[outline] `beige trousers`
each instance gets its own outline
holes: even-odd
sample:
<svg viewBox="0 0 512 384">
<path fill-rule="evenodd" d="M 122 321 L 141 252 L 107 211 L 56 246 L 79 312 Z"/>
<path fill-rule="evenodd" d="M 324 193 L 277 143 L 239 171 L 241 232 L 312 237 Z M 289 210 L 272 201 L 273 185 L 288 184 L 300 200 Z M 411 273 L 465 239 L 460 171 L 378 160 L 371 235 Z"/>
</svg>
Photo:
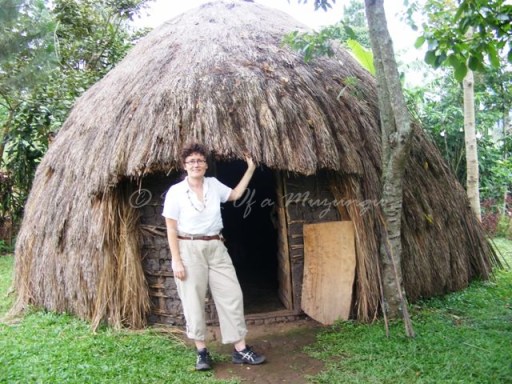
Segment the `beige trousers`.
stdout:
<svg viewBox="0 0 512 384">
<path fill-rule="evenodd" d="M 243 295 L 230 257 L 222 241 L 218 240 L 179 240 L 180 254 L 185 268 L 186 276 L 184 280 L 175 279 L 179 296 L 181 300 L 187 327 L 187 336 L 192 339 L 204 341 L 206 334 L 205 307 L 205 301 L 208 285 L 212 294 L 218 315 L 223 344 L 236 343 L 244 338 L 247 332 L 243 308 Z"/>
</svg>

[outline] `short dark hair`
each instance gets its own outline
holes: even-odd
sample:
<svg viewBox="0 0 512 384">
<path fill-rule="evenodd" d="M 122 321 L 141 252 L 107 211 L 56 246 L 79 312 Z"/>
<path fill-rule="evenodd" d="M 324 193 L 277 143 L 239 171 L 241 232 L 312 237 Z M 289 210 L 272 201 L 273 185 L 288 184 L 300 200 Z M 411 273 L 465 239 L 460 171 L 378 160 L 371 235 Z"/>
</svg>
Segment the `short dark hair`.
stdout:
<svg viewBox="0 0 512 384">
<path fill-rule="evenodd" d="M 184 146 L 181 152 L 181 160 L 184 165 L 186 158 L 193 154 L 193 153 L 197 153 L 201 155 L 206 159 L 208 155 L 208 151 L 204 145 L 197 143 L 191 143 Z"/>
</svg>

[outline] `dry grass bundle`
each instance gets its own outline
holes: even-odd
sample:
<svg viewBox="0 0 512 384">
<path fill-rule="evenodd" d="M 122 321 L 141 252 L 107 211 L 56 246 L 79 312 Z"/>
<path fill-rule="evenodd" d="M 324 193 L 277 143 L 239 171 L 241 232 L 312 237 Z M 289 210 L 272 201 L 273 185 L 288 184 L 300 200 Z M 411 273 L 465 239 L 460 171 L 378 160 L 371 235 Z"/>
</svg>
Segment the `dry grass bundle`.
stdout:
<svg viewBox="0 0 512 384">
<path fill-rule="evenodd" d="M 404 193 L 403 217 L 402 224 L 403 232 L 402 237 L 404 256 L 402 265 L 404 282 L 409 297 L 412 301 L 422 297 L 429 297 L 465 288 L 471 280 L 476 278 L 487 279 L 493 266 L 501 266 L 500 262 L 495 252 L 487 240 L 484 230 L 472 211 L 464 189 L 457 181 L 433 144 L 428 140 L 422 139 L 421 131 L 416 128 L 405 176 L 407 183 Z"/>
<path fill-rule="evenodd" d="M 379 270 L 380 266 L 379 255 L 379 235 L 376 229 L 375 216 L 375 209 L 378 202 L 378 194 L 372 198 L 363 195 L 360 184 L 355 177 L 349 175 L 337 176 L 331 185 L 331 190 L 336 201 L 348 203 L 338 205 L 339 209 L 346 208 L 354 226 L 356 246 L 356 268 L 355 291 L 354 295 L 356 299 L 353 310 L 356 318 L 362 321 L 370 321 L 376 318 L 380 309 L 380 290 L 379 286 L 380 276 Z"/>
<path fill-rule="evenodd" d="M 139 218 L 138 212 L 129 203 L 130 190 L 127 183 L 121 183 L 120 187 L 97 201 L 96 209 L 102 220 L 101 227 L 105 230 L 102 253 L 103 264 L 100 268 L 101 274 L 99 279 L 92 324 L 95 329 L 103 319 L 107 319 L 108 324 L 118 327 L 127 326 L 134 328 L 143 328 L 146 324 L 146 315 L 149 311 L 150 307 L 148 291 L 140 256 L 140 231 L 138 230 Z"/>
</svg>

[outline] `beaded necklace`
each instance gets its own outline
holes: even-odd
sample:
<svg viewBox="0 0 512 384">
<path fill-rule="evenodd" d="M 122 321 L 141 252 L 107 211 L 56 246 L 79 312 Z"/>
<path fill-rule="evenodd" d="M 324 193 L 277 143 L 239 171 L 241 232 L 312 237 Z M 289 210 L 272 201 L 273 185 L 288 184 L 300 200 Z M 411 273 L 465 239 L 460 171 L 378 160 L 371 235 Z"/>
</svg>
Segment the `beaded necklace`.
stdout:
<svg viewBox="0 0 512 384">
<path fill-rule="evenodd" d="M 195 205 L 191 196 L 190 195 L 190 189 L 188 189 L 187 192 L 187 196 L 190 203 L 193 208 L 198 212 L 202 212 L 205 210 L 207 203 L 207 193 L 204 194 L 204 198 L 202 204 L 202 208 L 200 209 Z"/>
</svg>

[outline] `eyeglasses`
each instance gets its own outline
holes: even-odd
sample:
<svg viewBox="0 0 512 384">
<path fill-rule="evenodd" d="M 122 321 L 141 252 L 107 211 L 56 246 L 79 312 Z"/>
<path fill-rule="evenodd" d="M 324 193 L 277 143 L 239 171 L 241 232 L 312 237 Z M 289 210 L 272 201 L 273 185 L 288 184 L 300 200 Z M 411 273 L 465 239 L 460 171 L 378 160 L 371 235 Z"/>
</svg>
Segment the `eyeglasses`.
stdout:
<svg viewBox="0 0 512 384">
<path fill-rule="evenodd" d="M 185 164 L 190 165 L 203 165 L 207 162 L 205 160 L 201 159 L 193 159 L 195 160 L 190 160 L 185 162 Z"/>
</svg>

